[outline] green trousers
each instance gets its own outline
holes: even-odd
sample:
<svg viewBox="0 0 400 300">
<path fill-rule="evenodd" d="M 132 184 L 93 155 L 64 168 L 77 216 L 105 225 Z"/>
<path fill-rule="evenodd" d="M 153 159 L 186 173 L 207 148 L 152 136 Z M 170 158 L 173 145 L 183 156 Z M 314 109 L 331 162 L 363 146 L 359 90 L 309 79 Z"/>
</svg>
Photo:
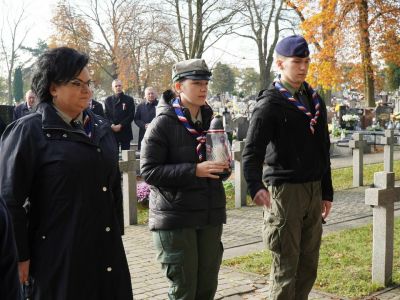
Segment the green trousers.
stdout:
<svg viewBox="0 0 400 300">
<path fill-rule="evenodd" d="M 316 279 L 322 232 L 321 204 L 322 198 L 320 181 L 300 184 L 285 184 L 271 187 L 271 207 L 264 210 L 263 237 L 266 246 L 272 253 L 272 262 L 270 278 L 271 280 L 270 295 L 270 299 L 289 300 L 293 299 L 300 300 L 306 300 Z"/>
<path fill-rule="evenodd" d="M 157 259 L 161 264 L 163 270 L 170 283 L 168 295 L 168 299 L 201 300 L 213 300 L 216 292 L 218 284 L 218 275 L 222 259 L 223 249 L 221 240 L 222 230 L 222 225 L 199 228 L 187 228 L 172 230 L 159 230 L 153 232 L 153 239 L 157 253 Z"/>
</svg>

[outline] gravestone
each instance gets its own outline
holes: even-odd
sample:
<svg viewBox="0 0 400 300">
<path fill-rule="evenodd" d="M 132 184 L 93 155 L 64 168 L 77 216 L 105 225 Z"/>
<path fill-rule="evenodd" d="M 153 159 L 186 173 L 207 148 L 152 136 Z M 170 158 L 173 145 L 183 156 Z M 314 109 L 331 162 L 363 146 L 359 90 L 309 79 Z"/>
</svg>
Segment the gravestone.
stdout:
<svg viewBox="0 0 400 300">
<path fill-rule="evenodd" d="M 395 175 L 393 172 L 383 172 L 374 173 L 374 187 L 366 189 L 365 194 L 365 204 L 373 206 L 373 243 L 372 266 L 372 282 L 386 286 L 391 282 L 393 265 L 393 249 L 394 227 L 394 202 L 399 201 L 400 195 L 400 187 L 394 187 Z"/>
<path fill-rule="evenodd" d="M 124 226 L 127 227 L 127 226 L 137 224 L 137 209 L 136 176 L 136 162 L 135 151 L 131 150 L 122 150 L 122 161 L 119 162 L 119 167 L 123 178 L 122 182 L 123 204 L 123 212 Z"/>
<path fill-rule="evenodd" d="M 353 187 L 358 187 L 363 185 L 363 155 L 365 142 L 363 139 L 363 134 L 359 133 L 354 133 L 352 138 L 353 139 L 349 141 L 349 146 L 353 151 Z"/>
<path fill-rule="evenodd" d="M 236 132 L 236 140 L 241 141 L 243 141 L 246 137 L 249 126 L 249 122 L 247 118 L 242 116 L 235 118 L 234 121 L 233 120 Z"/>
<path fill-rule="evenodd" d="M 398 143 L 397 142 L 397 138 L 394 135 L 394 130 L 385 130 L 385 135 L 381 140 L 381 141 L 384 145 L 384 171 L 389 172 L 393 172 L 393 159 L 394 144 Z"/>
<path fill-rule="evenodd" d="M 393 112 L 393 108 L 385 104 L 382 103 L 378 105 L 375 110 L 376 118 L 379 123 L 379 124 L 381 127 L 385 127 L 385 124 L 390 120 L 390 116 Z"/>
<path fill-rule="evenodd" d="M 235 192 L 235 208 L 239 208 L 246 205 L 247 189 L 247 184 L 244 178 L 243 170 L 242 157 L 242 153 L 244 148 L 245 142 L 243 141 L 236 141 L 234 145 L 233 158 L 234 158 Z"/>
</svg>

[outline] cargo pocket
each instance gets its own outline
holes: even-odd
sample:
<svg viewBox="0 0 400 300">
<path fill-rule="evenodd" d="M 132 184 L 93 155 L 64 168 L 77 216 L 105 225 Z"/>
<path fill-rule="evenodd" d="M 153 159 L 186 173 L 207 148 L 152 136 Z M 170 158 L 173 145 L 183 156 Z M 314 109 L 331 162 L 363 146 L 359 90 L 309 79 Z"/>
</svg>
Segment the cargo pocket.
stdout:
<svg viewBox="0 0 400 300">
<path fill-rule="evenodd" d="M 277 216 L 272 212 L 265 210 L 264 213 L 262 233 L 264 243 L 266 248 L 274 252 L 281 253 L 281 247 L 280 230 L 284 225 L 286 221 L 282 218 Z"/>
<path fill-rule="evenodd" d="M 154 243 L 157 253 L 157 261 L 161 263 L 162 269 L 164 271 L 165 275 L 170 282 L 170 288 L 169 293 L 174 295 L 179 287 L 181 287 L 186 284 L 186 279 L 184 270 L 183 266 L 184 258 L 183 251 L 179 248 L 180 240 L 182 236 L 182 230 L 160 230 L 153 232 L 153 239 Z"/>
</svg>

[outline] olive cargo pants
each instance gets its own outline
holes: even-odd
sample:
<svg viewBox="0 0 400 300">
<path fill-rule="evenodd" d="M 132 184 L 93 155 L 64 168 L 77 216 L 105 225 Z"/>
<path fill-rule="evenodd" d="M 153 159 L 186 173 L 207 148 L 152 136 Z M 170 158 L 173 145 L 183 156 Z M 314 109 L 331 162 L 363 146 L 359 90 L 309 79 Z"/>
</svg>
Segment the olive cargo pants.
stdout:
<svg viewBox="0 0 400 300">
<path fill-rule="evenodd" d="M 271 207 L 264 210 L 263 237 L 266 246 L 272 253 L 270 299 L 285 300 L 306 300 L 316 279 L 322 231 L 321 210 L 321 205 L 322 197 L 320 181 L 297 184 L 286 183 L 279 186 L 272 186 L 270 190 L 271 192 Z"/>
<path fill-rule="evenodd" d="M 213 300 L 216 292 L 218 283 L 218 275 L 222 259 L 223 249 L 221 239 L 223 224 L 216 226 L 209 226 L 201 228 L 186 228 L 171 230 L 158 230 L 153 232 L 153 239 L 157 254 L 157 259 L 161 264 L 163 270 L 170 283 L 170 288 L 168 294 L 168 299 L 193 300 L 197 299 L 206 300 Z"/>
</svg>

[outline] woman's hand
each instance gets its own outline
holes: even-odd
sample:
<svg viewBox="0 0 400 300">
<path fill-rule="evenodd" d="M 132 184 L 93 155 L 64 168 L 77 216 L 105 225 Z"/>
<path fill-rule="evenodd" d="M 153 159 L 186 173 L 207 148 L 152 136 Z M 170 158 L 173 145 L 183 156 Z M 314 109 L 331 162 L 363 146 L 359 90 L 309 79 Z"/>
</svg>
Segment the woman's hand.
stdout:
<svg viewBox="0 0 400 300">
<path fill-rule="evenodd" d="M 207 177 L 215 179 L 219 179 L 219 176 L 214 174 L 222 173 L 224 170 L 229 168 L 229 163 L 227 162 L 204 161 L 196 165 L 196 176 L 199 177 Z"/>
<path fill-rule="evenodd" d="M 29 272 L 30 260 L 26 260 L 18 263 L 19 277 L 20 283 L 23 284 L 28 281 L 29 276 Z"/>
</svg>

